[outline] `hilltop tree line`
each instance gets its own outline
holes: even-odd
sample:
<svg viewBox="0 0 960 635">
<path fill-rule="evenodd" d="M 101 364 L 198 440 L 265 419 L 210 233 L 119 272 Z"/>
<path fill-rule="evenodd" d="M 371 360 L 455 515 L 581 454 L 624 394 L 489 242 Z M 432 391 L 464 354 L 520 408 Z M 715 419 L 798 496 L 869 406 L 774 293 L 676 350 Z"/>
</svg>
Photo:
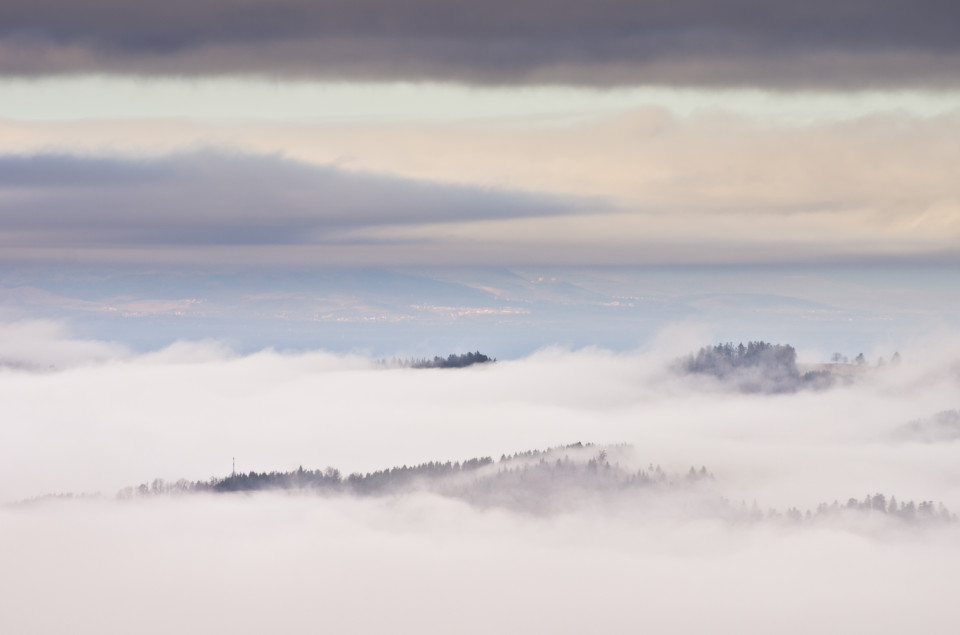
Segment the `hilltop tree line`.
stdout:
<svg viewBox="0 0 960 635">
<path fill-rule="evenodd" d="M 402 359 L 394 358 L 390 361 L 382 360 L 378 362 L 381 366 L 412 368 L 418 369 L 437 368 L 461 368 L 477 364 L 496 362 L 496 359 L 476 351 L 463 354 L 451 354 L 446 357 L 436 356 L 432 359 L 424 358 L 418 358 Z"/>
<path fill-rule="evenodd" d="M 259 491 L 264 490 L 291 490 L 336 491 L 360 494 L 380 494 L 398 491 L 419 482 L 434 480 L 460 473 L 467 473 L 494 462 L 489 456 L 460 462 L 432 462 L 411 466 L 402 466 L 363 474 L 355 472 L 344 478 L 338 469 L 329 467 L 324 470 L 306 470 L 301 466 L 296 470 L 288 472 L 259 472 L 237 473 L 224 477 L 213 477 L 204 481 L 189 481 L 182 479 L 172 483 L 156 478 L 152 483 L 126 488 L 117 495 L 122 499 L 135 496 L 176 493 L 207 492 L 218 493 Z"/>
<path fill-rule="evenodd" d="M 851 364 L 851 360 L 840 352 L 836 352 L 831 356 L 830 361 L 833 364 L 842 364 L 844 365 Z M 864 366 L 868 364 L 866 356 L 862 352 L 854 357 L 852 364 L 859 366 Z M 899 352 L 895 352 L 890 359 L 890 364 L 897 365 L 901 363 L 901 357 Z M 879 357 L 876 362 L 876 367 L 883 367 L 887 362 L 883 357 Z"/>
<path fill-rule="evenodd" d="M 711 376 L 725 382 L 731 383 L 744 392 L 780 393 L 791 392 L 807 387 L 820 388 L 829 386 L 832 381 L 831 373 L 824 371 L 813 371 L 801 374 L 796 362 L 796 351 L 792 346 L 768 343 L 763 341 L 753 341 L 746 344 L 725 343 L 701 348 L 698 352 L 680 361 L 678 369 L 687 374 Z"/>
<path fill-rule="evenodd" d="M 406 465 L 364 473 L 353 473 L 345 477 L 335 468 L 311 470 L 302 468 L 287 472 L 261 472 L 235 473 L 225 477 L 212 477 L 208 480 L 167 482 L 162 479 L 121 490 L 117 498 L 187 493 L 221 493 L 278 490 L 359 495 L 389 495 L 420 488 L 480 502 L 484 495 L 496 491 L 509 491 L 513 499 L 518 499 L 518 489 L 534 487 L 539 491 L 529 493 L 531 499 L 548 494 L 547 490 L 562 490 L 569 486 L 597 490 L 645 485 L 673 485 L 711 478 L 705 467 L 691 468 L 688 473 L 669 476 L 658 465 L 634 471 L 627 471 L 609 460 L 608 450 L 602 448 L 593 453 L 594 445 L 578 443 L 562 447 L 503 455 L 498 462 L 491 457 L 479 457 L 463 461 L 429 462 L 411 466 Z"/>
<path fill-rule="evenodd" d="M 388 496 L 423 490 L 481 507 L 500 507 L 528 513 L 545 514 L 588 506 L 616 504 L 653 506 L 678 497 L 695 497 L 698 510 L 734 521 L 779 520 L 793 522 L 809 522 L 847 515 L 879 514 L 906 522 L 955 521 L 955 516 L 942 505 L 927 501 L 903 503 L 879 493 L 841 503 L 825 504 L 804 512 L 792 507 L 783 513 L 773 509 L 763 512 L 757 506 L 735 505 L 713 493 L 714 476 L 704 466 L 690 468 L 687 472 L 670 474 L 653 463 L 639 470 L 624 468 L 617 459 L 626 446 L 599 447 L 578 443 L 562 447 L 504 455 L 497 461 L 488 456 L 461 461 L 431 462 L 343 476 L 338 469 L 306 470 L 302 467 L 290 472 L 249 472 L 197 481 L 181 480 L 171 483 L 159 479 L 122 490 L 116 495 L 121 499 L 177 494 L 203 493 L 218 494 L 265 491 L 284 491 L 325 495 Z"/>
</svg>

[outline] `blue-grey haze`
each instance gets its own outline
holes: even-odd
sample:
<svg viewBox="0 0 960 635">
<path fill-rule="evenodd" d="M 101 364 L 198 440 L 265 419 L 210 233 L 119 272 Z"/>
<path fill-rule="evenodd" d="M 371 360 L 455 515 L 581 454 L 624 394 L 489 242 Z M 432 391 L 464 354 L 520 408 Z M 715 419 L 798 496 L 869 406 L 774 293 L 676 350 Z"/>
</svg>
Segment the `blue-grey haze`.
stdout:
<svg viewBox="0 0 960 635">
<path fill-rule="evenodd" d="M 803 355 L 824 356 L 833 352 L 889 356 L 921 335 L 958 326 L 960 270 L 935 265 L 819 267 L 532 268 L 248 270 L 131 269 L 99 267 L 29 267 L 20 265 L 0 268 L 0 316 L 7 321 L 42 318 L 66 321 L 76 336 L 118 342 L 136 351 L 155 350 L 178 340 L 214 339 L 241 353 L 267 348 L 353 352 L 380 357 L 433 355 L 478 350 L 502 359 L 517 358 L 549 345 L 576 348 L 592 346 L 618 351 L 641 349 L 665 329 L 681 324 L 702 334 L 703 342 L 760 340 L 793 344 Z"/>
</svg>

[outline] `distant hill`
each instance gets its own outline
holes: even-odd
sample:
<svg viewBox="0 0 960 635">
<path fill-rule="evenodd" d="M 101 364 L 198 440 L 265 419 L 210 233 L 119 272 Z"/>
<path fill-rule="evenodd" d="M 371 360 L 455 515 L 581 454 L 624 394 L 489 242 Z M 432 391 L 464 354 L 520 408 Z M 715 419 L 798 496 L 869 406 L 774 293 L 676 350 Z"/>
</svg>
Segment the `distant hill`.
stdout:
<svg viewBox="0 0 960 635">
<path fill-rule="evenodd" d="M 881 493 L 820 505 L 814 510 L 802 511 L 794 507 L 781 511 L 735 504 L 720 495 L 714 475 L 704 467 L 690 467 L 687 472 L 667 473 L 658 465 L 637 466 L 633 448 L 625 444 L 601 446 L 579 443 L 559 447 L 502 455 L 499 460 L 484 456 L 462 461 L 436 461 L 344 476 L 337 469 L 313 470 L 298 469 L 290 472 L 238 473 L 205 481 L 168 483 L 160 480 L 119 491 L 118 499 L 198 493 L 221 494 L 267 491 L 285 491 L 303 494 L 368 497 L 400 496 L 414 492 L 426 492 L 485 508 L 502 508 L 539 515 L 576 511 L 610 509 L 646 510 L 649 514 L 679 504 L 682 509 L 736 522 L 769 520 L 807 523 L 844 515 L 876 514 L 907 522 L 939 522 L 955 520 L 955 516 L 941 504 L 930 501 L 900 502 Z"/>
<path fill-rule="evenodd" d="M 773 344 L 761 341 L 753 341 L 746 344 L 725 343 L 701 348 L 697 353 L 679 361 L 678 368 L 682 373 L 696 375 L 708 375 L 734 386 L 743 393 L 777 393 L 794 392 L 803 388 L 824 388 L 832 384 L 833 376 L 827 371 L 813 371 L 801 373 L 796 361 L 796 350 L 790 345 Z"/>
<path fill-rule="evenodd" d="M 497 360 L 477 351 L 463 354 L 451 354 L 446 357 L 435 356 L 433 359 L 422 358 L 416 359 L 394 359 L 390 361 L 380 360 L 379 363 L 384 366 L 393 367 L 403 367 L 420 369 L 435 368 L 462 368 L 476 364 L 491 363 Z"/>
</svg>

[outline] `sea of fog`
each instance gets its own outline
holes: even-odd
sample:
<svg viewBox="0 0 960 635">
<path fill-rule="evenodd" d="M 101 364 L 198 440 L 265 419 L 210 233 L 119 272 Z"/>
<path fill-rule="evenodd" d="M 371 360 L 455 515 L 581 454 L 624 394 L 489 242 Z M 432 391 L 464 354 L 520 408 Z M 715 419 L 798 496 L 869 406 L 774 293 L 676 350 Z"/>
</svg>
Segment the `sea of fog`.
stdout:
<svg viewBox="0 0 960 635">
<path fill-rule="evenodd" d="M 880 514 L 841 515 L 818 522 L 742 521 L 697 508 L 697 498 L 667 496 L 601 506 L 579 500 L 544 515 L 513 506 L 481 506 L 424 489 L 371 497 L 277 492 L 115 498 L 120 489 L 159 478 L 199 480 L 240 472 L 337 467 L 344 475 L 430 461 L 460 461 L 578 443 L 627 448 L 618 460 L 681 474 L 704 465 L 711 474 L 710 494 L 736 506 L 801 510 L 881 493 L 901 500 L 933 501 L 960 513 L 960 434 L 942 414 L 960 408 L 960 338 L 943 332 L 900 351 L 902 363 L 868 368 L 831 388 L 780 394 L 745 394 L 709 378 L 682 375 L 673 362 L 703 344 L 696 333 L 668 329 L 641 350 L 621 354 L 595 349 L 545 349 L 522 359 L 454 369 L 385 368 L 372 359 L 319 352 L 237 354 L 215 342 L 181 342 L 146 355 L 104 342 L 76 340 L 49 322 L 3 325 L 1 338 L 20 361 L 0 369 L 0 477 L 0 633 L 223 633 L 656 632 L 666 633 L 955 632 L 960 613 L 951 597 L 960 563 L 960 522 L 913 524 Z M 72 498 L 27 499 L 70 492 Z"/>
</svg>

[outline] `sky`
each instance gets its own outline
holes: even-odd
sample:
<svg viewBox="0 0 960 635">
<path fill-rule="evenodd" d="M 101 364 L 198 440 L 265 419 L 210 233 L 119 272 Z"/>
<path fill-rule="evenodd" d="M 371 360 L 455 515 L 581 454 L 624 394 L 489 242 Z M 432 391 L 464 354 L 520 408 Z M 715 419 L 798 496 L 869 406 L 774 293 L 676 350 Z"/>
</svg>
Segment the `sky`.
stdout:
<svg viewBox="0 0 960 635">
<path fill-rule="evenodd" d="M 835 92 L 774 92 L 697 88 L 496 87 L 403 83 L 350 85 L 249 79 L 226 82 L 216 79 L 161 80 L 156 87 L 146 78 L 88 77 L 38 80 L 4 79 L 3 88 L 15 97 L 0 107 L 3 160 L 4 261 L 11 262 L 78 262 L 128 264 L 333 265 L 619 265 L 913 261 L 957 262 L 957 94 L 949 89 L 859 93 L 846 100 Z M 369 201 L 348 193 L 352 182 L 371 194 Z M 150 201 L 129 201 L 149 184 Z"/>
<path fill-rule="evenodd" d="M 100 0 L 86 3 L 7 2 L 0 13 L 0 209 L 3 217 L 2 260 L 9 263 L 88 263 L 121 265 L 349 267 L 554 265 L 599 266 L 928 262 L 956 264 L 960 232 L 956 170 L 960 131 L 955 8 L 948 1 L 796 4 L 740 0 L 723 2 L 565 2 L 549 9 L 537 0 L 479 9 L 467 2 L 251 2 L 226 10 L 217 0 L 138 8 Z"/>
<path fill-rule="evenodd" d="M 912 318 L 919 333 L 953 323 L 960 242 L 960 104 L 954 7 L 946 1 L 808 4 L 756 2 L 564 2 L 549 8 L 534 0 L 483 9 L 459 2 L 249 2 L 226 10 L 216 0 L 138 8 L 101 0 L 82 3 L 8 2 L 0 14 L 0 320 L 65 320 L 76 334 L 148 350 L 182 339 L 220 338 L 239 350 L 316 347 L 381 355 L 493 345 L 501 356 L 517 357 L 551 344 L 631 350 L 677 319 L 702 323 L 718 339 L 765 337 L 822 350 L 894 347 Z M 783 321 L 754 320 L 772 305 L 792 305 Z M 819 336 L 812 333 L 806 311 L 832 318 Z M 633 302 L 635 333 L 626 328 L 624 307 Z"/>
<path fill-rule="evenodd" d="M 960 5 L 950 0 L 550 0 L 167 0 L 5 0 L 0 3 L 0 536 L 0 631 L 45 633 L 488 632 L 954 632 L 959 617 L 951 596 L 960 559 L 957 522 L 916 526 L 887 514 L 848 514 L 796 523 L 724 517 L 717 505 L 803 510 L 878 494 L 960 508 L 957 417 L 960 361 Z M 549 448 L 580 442 L 606 445 L 631 469 L 659 463 L 671 473 L 705 465 L 714 474 L 702 498 L 653 494 L 636 505 L 575 492 L 555 514 L 482 507 L 419 489 L 382 497 L 283 494 L 164 496 L 117 500 L 114 492 L 159 478 L 200 480 L 248 471 L 338 468 L 344 473 Z M 839 355 L 865 363 L 831 368 L 841 376 L 832 386 L 777 394 L 745 394 L 732 383 L 681 373 L 677 362 L 706 345 L 757 340 L 793 345 L 804 373 Z M 458 370 L 404 368 L 389 361 L 479 350 L 499 361 Z"/>
</svg>

